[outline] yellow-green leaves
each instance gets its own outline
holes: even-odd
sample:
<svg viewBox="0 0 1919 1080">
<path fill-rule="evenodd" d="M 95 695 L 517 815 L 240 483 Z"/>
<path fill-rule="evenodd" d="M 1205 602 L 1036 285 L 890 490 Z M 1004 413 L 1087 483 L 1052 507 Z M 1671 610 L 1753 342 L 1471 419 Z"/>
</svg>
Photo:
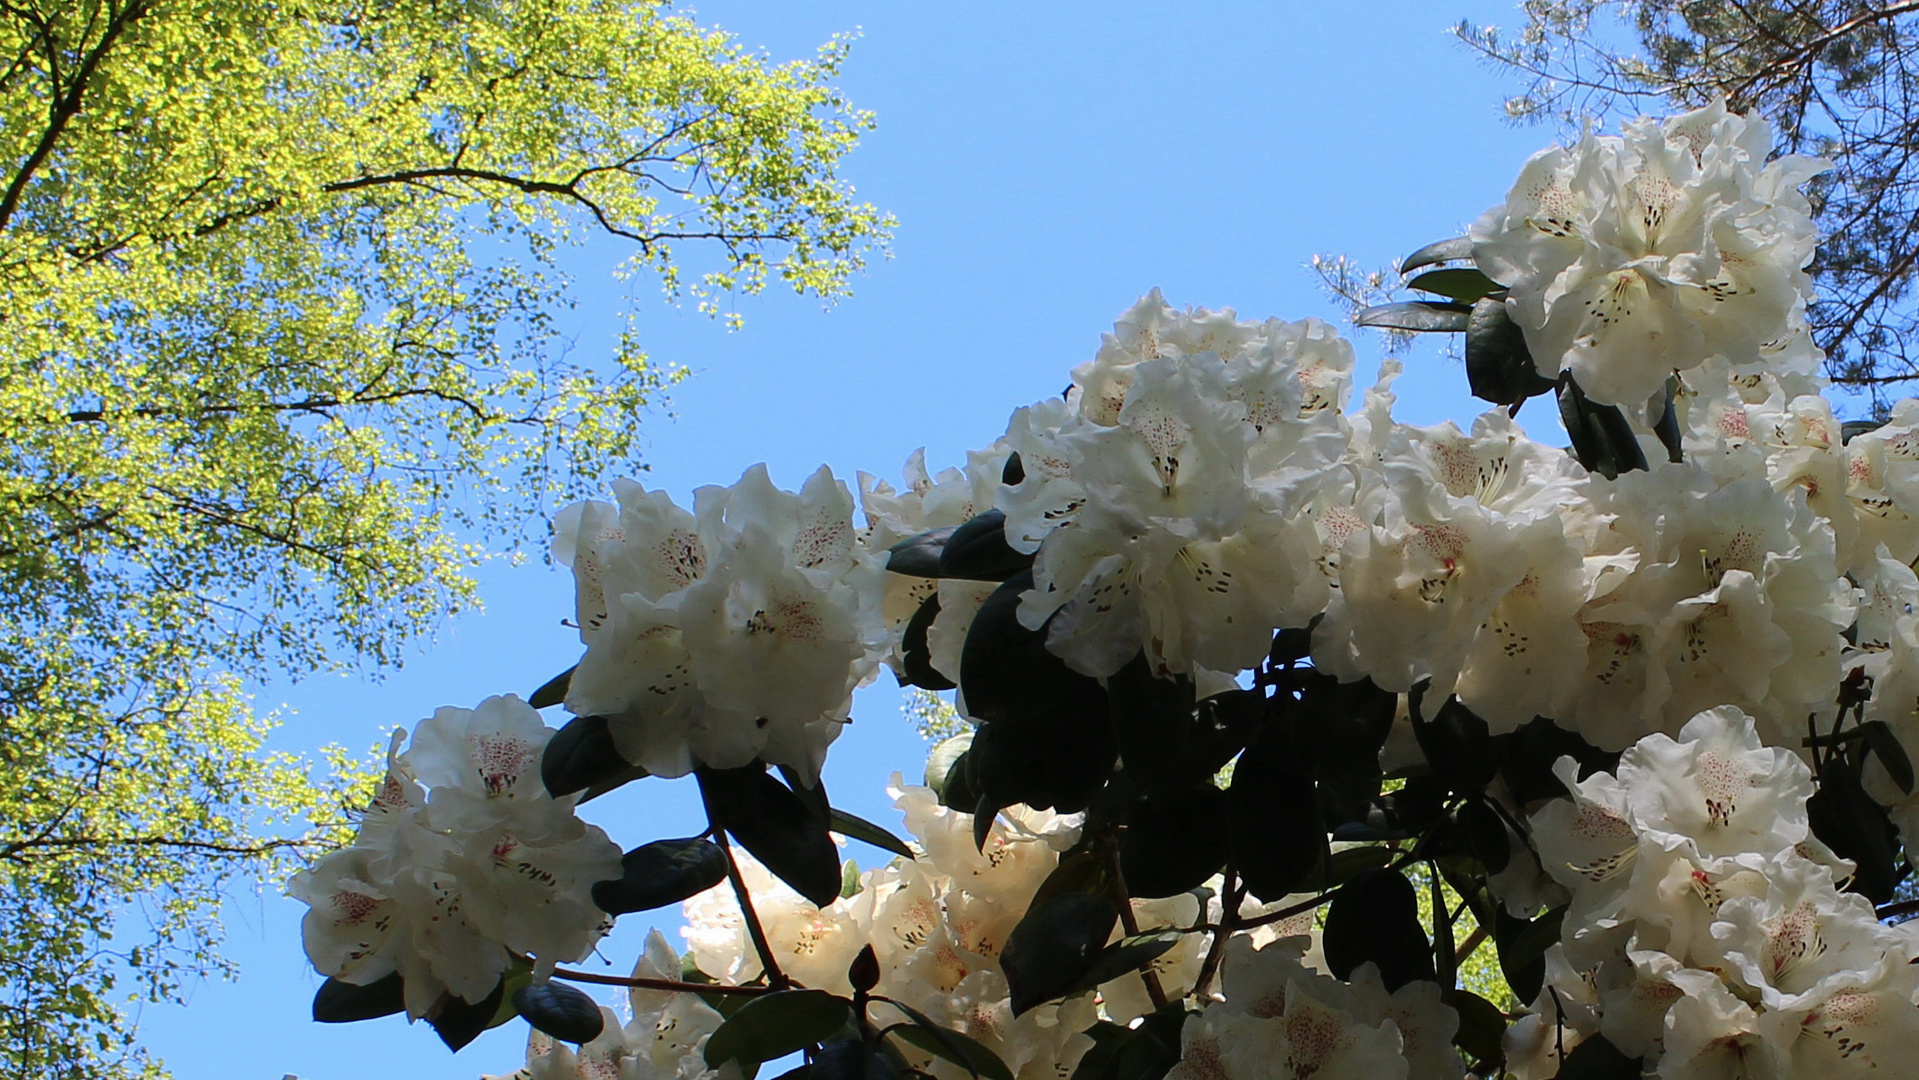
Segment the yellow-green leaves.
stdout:
<svg viewBox="0 0 1919 1080">
<path fill-rule="evenodd" d="M 129 901 L 143 895 L 161 930 L 126 969 L 163 997 L 179 975 L 217 965 L 212 900 L 227 874 L 276 874 L 281 842 L 342 803 L 300 763 L 268 758 L 237 678 L 393 658 L 408 640 L 474 599 L 469 572 L 490 538 L 520 538 L 544 507 L 633 459 L 636 414 L 672 379 L 626 334 L 609 356 L 567 360 L 554 327 L 566 304 L 554 259 L 567 246 L 598 235 L 630 244 L 633 269 L 700 300 L 758 290 L 769 280 L 833 298 L 885 237 L 890 218 L 855 199 L 836 169 L 871 121 L 828 85 L 846 51 L 836 39 L 815 58 L 781 65 L 644 0 L 508 0 L 279 3 L 268 0 L 23 0 L 0 11 L 0 48 L 19 61 L 0 76 L 0 591 L 0 845 L 13 856 L 0 870 L 0 1000 L 31 1004 L 32 1021 L 0 1020 L 0 1055 L 15 1071 L 60 1071 L 90 1051 L 112 1055 L 128 1036 L 92 957 Z M 29 976 L 48 989 L 9 996 Z"/>
</svg>

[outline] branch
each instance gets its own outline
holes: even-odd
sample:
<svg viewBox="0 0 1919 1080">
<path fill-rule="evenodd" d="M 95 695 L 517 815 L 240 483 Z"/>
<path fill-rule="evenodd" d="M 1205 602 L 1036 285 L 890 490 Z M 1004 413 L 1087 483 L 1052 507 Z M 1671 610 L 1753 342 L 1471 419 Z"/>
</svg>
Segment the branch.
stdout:
<svg viewBox="0 0 1919 1080">
<path fill-rule="evenodd" d="M 575 971 L 556 968 L 552 973 L 554 977 L 592 984 L 661 991 L 744 996 L 757 996 L 776 992 L 774 987 L 738 986 L 714 983 L 708 984 L 636 976 L 626 977 Z"/>
</svg>

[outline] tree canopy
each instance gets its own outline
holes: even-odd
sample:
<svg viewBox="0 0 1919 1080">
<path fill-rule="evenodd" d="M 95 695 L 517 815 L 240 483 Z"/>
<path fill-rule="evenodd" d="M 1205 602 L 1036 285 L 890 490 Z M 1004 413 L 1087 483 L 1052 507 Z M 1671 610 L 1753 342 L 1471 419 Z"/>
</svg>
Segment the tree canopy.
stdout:
<svg viewBox="0 0 1919 1080">
<path fill-rule="evenodd" d="M 468 572 L 490 541 L 514 540 L 550 501 L 635 461 L 635 416 L 674 375 L 647 359 L 628 324 L 611 356 L 568 358 L 556 322 L 570 304 L 555 254 L 597 236 L 631 245 L 630 268 L 723 318 L 722 300 L 776 283 L 831 299 L 886 239 L 891 218 L 858 199 L 836 170 L 872 120 L 831 87 L 847 46 L 836 39 L 811 59 L 777 65 L 655 3 L 626 0 L 318 0 L 23 0 L 0 7 L 0 684 L 0 1050 L 11 1069 L 142 1070 L 115 982 L 163 998 L 187 975 L 219 967 L 216 908 L 227 881 L 274 873 L 337 818 L 345 759 L 329 775 L 261 750 L 268 726 L 241 691 L 250 676 L 395 660 L 409 641 L 475 599 Z"/>
<path fill-rule="evenodd" d="M 1669 0 L 1525 0 L 1523 24 L 1514 32 L 1462 24 L 1458 33 L 1470 46 L 1526 76 L 1529 86 L 1507 104 L 1514 116 L 1556 118 L 1575 130 L 1584 116 L 1616 120 L 1674 105 L 1691 108 L 1723 96 L 1734 110 L 1766 115 L 1779 129 L 1781 150 L 1826 156 L 1834 167 L 1810 188 L 1823 241 L 1811 271 L 1820 289 L 1807 318 L 1835 382 L 1861 389 L 1881 413 L 1891 400 L 1886 388 L 1919 379 L 1919 299 L 1913 292 L 1919 256 L 1919 142 L 1913 136 L 1919 93 L 1919 3 L 1852 0 L 1763 0 L 1722 4 Z"/>
</svg>

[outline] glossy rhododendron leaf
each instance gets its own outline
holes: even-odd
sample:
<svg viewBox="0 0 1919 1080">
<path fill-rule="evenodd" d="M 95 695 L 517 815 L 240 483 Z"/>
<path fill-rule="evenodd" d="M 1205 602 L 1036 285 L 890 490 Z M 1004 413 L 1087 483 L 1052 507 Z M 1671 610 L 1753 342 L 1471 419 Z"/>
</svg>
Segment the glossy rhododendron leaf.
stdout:
<svg viewBox="0 0 1919 1080">
<path fill-rule="evenodd" d="M 630 850 L 622 858 L 622 877 L 596 883 L 591 890 L 594 902 L 602 910 L 614 916 L 673 905 L 723 882 L 728 874 L 725 852 L 710 840 L 698 837 L 656 841 Z"/>
<path fill-rule="evenodd" d="M 1324 953 L 1331 972 L 1345 980 L 1363 963 L 1375 963 L 1387 990 L 1394 990 L 1415 979 L 1435 979 L 1434 961 L 1429 942 L 1420 923 L 1415 888 L 1399 870 L 1381 869 L 1361 872 L 1338 890 L 1327 909 L 1323 938 Z"/>
<path fill-rule="evenodd" d="M 603 1030 L 603 1017 L 598 1004 L 587 994 L 571 986 L 550 982 L 531 982 L 512 993 L 513 1008 L 534 1028 L 562 1041 L 582 1044 L 597 1038 Z"/>
</svg>

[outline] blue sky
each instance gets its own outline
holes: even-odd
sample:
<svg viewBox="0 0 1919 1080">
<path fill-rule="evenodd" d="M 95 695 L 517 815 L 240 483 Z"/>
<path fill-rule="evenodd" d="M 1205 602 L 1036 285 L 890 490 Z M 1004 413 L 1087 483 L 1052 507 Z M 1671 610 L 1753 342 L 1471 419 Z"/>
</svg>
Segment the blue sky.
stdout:
<svg viewBox="0 0 1919 1080">
<path fill-rule="evenodd" d="M 1525 156 L 1550 140 L 1549 131 L 1507 127 L 1498 104 L 1514 85 L 1482 66 L 1444 32 L 1455 21 L 1517 22 L 1507 2 L 1360 0 L 1344 3 L 1042 5 L 740 2 L 698 4 L 696 16 L 779 59 L 806 56 L 835 32 L 862 31 L 839 85 L 880 123 L 843 167 L 862 195 L 900 218 L 892 259 L 875 263 L 838 306 L 772 293 L 738 303 L 747 323 L 739 332 L 661 302 L 651 281 L 615 282 L 618 248 L 593 245 L 567 259 L 579 304 L 566 325 L 580 356 L 603 352 L 629 306 L 656 361 L 690 369 L 667 408 L 634 419 L 645 433 L 646 482 L 685 502 L 699 484 L 731 482 L 760 460 L 789 488 L 824 461 L 848 481 L 861 469 L 892 479 L 917 446 L 937 469 L 998 436 L 1012 408 L 1057 393 L 1118 314 L 1155 285 L 1175 304 L 1234 308 L 1245 318 L 1342 318 L 1305 265 L 1314 253 L 1342 253 L 1376 266 L 1461 229 L 1505 193 Z M 518 1067 L 526 1029 L 513 1023 L 450 1056 L 429 1030 L 394 1018 L 352 1026 L 313 1025 L 306 1011 L 318 980 L 301 955 L 298 906 L 271 890 L 232 901 L 225 919 L 239 980 L 196 985 L 185 1007 L 145 1007 L 145 1042 L 184 1080 L 294 1076 L 307 1080 L 468 1078 Z M 499 559 L 480 573 L 486 611 L 448 622 L 435 642 L 382 681 L 337 677 L 257 688 L 258 705 L 290 710 L 279 746 L 372 745 L 381 730 L 502 691 L 524 694 L 577 659 L 578 639 L 559 622 L 570 614 L 571 584 L 534 554 L 519 567 Z M 899 716 L 899 694 L 885 677 L 856 697 L 855 724 L 835 747 L 825 777 L 835 803 L 877 820 L 898 821 L 882 791 L 889 772 L 918 776 L 925 747 Z M 645 781 L 586 808 L 623 847 L 697 830 L 687 783 Z M 1475 415 L 1459 365 L 1428 348 L 1409 356 L 1398 415 L 1416 424 Z M 614 971 L 629 967 L 650 920 L 636 914 L 602 948 Z M 1379 343 L 1358 335 L 1362 384 L 1377 366 Z M 651 919 L 676 939 L 675 911 Z M 853 847 L 849 855 L 868 866 L 878 853 Z M 1538 405 L 1521 419 L 1550 423 Z"/>
</svg>

